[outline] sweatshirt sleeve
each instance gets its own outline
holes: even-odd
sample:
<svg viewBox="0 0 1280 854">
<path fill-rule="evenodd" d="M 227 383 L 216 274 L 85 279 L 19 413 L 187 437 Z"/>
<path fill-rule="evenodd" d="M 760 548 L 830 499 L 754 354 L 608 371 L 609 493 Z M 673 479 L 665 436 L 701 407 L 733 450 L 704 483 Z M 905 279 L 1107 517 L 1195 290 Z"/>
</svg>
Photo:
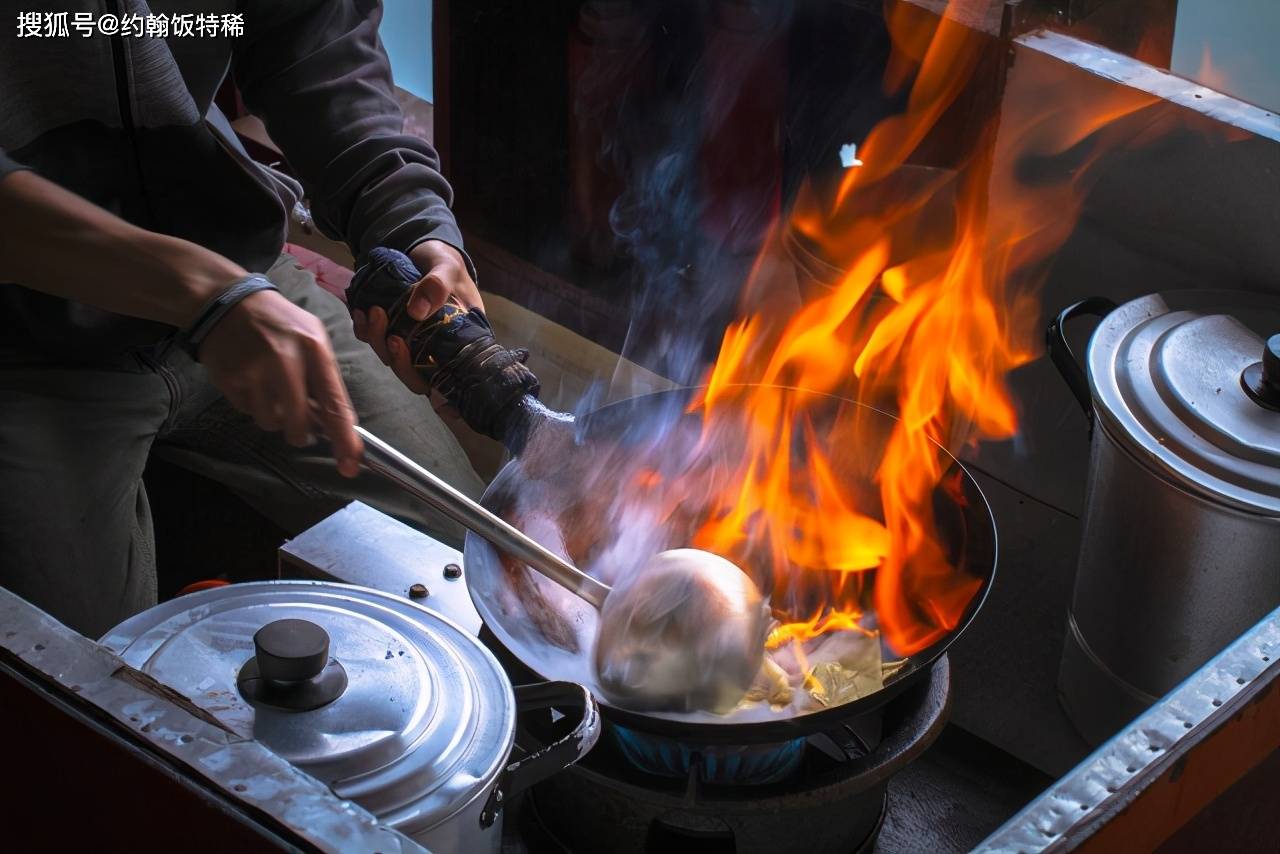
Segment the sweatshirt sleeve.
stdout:
<svg viewBox="0 0 1280 854">
<path fill-rule="evenodd" d="M 378 36 L 382 8 L 378 0 L 261 0 L 246 4 L 244 36 L 238 40 L 233 68 L 236 83 L 247 107 L 265 123 L 268 132 L 303 182 L 316 224 L 328 236 L 345 241 L 358 258 L 375 246 L 385 246 L 405 252 L 426 239 L 440 239 L 462 252 L 473 279 L 476 271 L 463 249 L 461 234 L 451 211 L 452 190 L 441 173 L 438 153 L 425 141 L 403 132 L 404 118 L 395 99 L 389 61 Z"/>
<path fill-rule="evenodd" d="M 31 168 L 9 157 L 3 148 L 0 148 L 0 179 L 2 179 L 10 173 Z"/>
</svg>

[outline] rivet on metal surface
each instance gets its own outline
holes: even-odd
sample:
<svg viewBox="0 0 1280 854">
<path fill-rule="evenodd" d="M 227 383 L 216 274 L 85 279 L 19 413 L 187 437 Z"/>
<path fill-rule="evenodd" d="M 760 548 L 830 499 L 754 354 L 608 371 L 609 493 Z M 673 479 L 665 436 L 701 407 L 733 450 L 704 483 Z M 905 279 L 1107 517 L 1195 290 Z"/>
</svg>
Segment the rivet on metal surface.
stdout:
<svg viewBox="0 0 1280 854">
<path fill-rule="evenodd" d="M 416 583 L 411 585 L 408 592 L 409 598 L 418 599 L 429 597 L 430 592 L 426 585 L 420 583 Z"/>
<path fill-rule="evenodd" d="M 492 790 L 480 815 L 479 820 L 482 828 L 487 828 L 493 825 L 502 809 L 502 803 L 504 799 L 504 795 L 500 784 Z"/>
<path fill-rule="evenodd" d="M 449 563 L 444 566 L 443 573 L 445 578 L 451 580 L 455 580 L 461 577 L 462 573 L 462 567 L 455 563 Z"/>
</svg>

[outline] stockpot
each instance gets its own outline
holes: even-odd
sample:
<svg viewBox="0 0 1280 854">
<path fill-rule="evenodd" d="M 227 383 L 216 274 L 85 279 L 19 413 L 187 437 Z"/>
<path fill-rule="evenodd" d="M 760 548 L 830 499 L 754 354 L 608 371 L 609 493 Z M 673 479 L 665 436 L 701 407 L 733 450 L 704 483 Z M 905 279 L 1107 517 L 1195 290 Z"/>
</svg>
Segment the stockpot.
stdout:
<svg viewBox="0 0 1280 854">
<path fill-rule="evenodd" d="M 541 683 L 513 689 L 495 658 L 479 641 L 442 616 L 401 598 L 362 587 L 322 582 L 282 581 L 236 584 L 182 596 L 130 618 L 107 633 L 101 642 L 131 665 L 181 693 L 240 736 L 254 738 L 432 852 L 499 852 L 502 832 L 502 805 L 515 793 L 576 761 L 594 745 L 600 728 L 596 706 L 584 688 L 570 683 Z M 526 747 L 525 759 L 511 761 L 518 717 L 550 722 L 553 708 L 569 717 L 558 724 L 559 739 Z"/>
<path fill-rule="evenodd" d="M 1280 296 L 1230 291 L 1189 290 L 1150 295 L 1119 306 L 1097 297 L 1066 308 L 1048 328 L 1050 355 L 1092 421 L 1091 451 L 1080 554 L 1059 675 L 1059 691 L 1064 708 L 1081 733 L 1093 744 L 1106 739 L 1280 604 L 1280 334 Z M 1063 329 L 1081 314 L 1103 317 L 1088 344 L 1087 371 L 1074 360 Z"/>
</svg>

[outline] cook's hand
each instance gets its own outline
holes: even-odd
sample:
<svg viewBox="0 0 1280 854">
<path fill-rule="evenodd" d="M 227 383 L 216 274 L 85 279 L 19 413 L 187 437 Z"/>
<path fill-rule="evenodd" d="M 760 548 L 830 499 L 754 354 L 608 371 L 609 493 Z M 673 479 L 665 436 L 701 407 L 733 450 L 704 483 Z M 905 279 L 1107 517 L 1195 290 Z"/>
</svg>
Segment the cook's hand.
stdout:
<svg viewBox="0 0 1280 854">
<path fill-rule="evenodd" d="M 233 407 L 252 416 L 257 425 L 267 431 L 283 431 L 287 441 L 296 446 L 311 444 L 314 421 L 329 439 L 341 474 L 353 478 L 359 471 L 363 447 L 353 428 L 357 421 L 326 331 L 320 320 L 272 290 L 249 295 L 223 317 L 200 345 L 199 356 L 212 382 Z"/>
<path fill-rule="evenodd" d="M 415 320 L 425 320 L 450 300 L 467 308 L 483 308 L 481 297 L 460 252 L 450 244 L 437 240 L 427 240 L 414 247 L 408 255 L 424 276 L 412 286 L 406 311 Z M 384 364 L 388 365 L 405 385 L 417 393 L 426 394 L 430 389 L 412 365 L 408 348 L 403 338 L 387 335 L 388 318 L 383 308 L 375 307 L 366 313 L 359 311 L 353 313 L 354 330 L 357 338 L 370 344 Z"/>
<path fill-rule="evenodd" d="M 476 283 L 471 278 L 461 252 L 451 245 L 439 240 L 426 240 L 415 246 L 408 254 L 418 269 L 423 272 L 423 278 L 414 284 L 407 308 L 409 315 L 417 321 L 424 320 L 452 299 L 466 308 L 484 308 Z"/>
<path fill-rule="evenodd" d="M 31 171 L 19 170 L 0 177 L 0 282 L 19 282 L 44 293 L 92 305 L 111 312 L 160 322 L 181 329 L 188 328 L 209 301 L 247 273 L 240 264 L 196 243 L 139 228 Z M 311 430 L 308 395 L 319 404 L 321 427 L 330 437 L 343 474 L 355 475 L 362 447 L 353 429 L 354 415 L 324 329 L 319 321 L 272 290 L 255 293 L 230 309 L 200 345 L 200 355 L 215 386 L 235 405 L 267 429 L 284 429 L 290 442 L 304 442 Z"/>
</svg>

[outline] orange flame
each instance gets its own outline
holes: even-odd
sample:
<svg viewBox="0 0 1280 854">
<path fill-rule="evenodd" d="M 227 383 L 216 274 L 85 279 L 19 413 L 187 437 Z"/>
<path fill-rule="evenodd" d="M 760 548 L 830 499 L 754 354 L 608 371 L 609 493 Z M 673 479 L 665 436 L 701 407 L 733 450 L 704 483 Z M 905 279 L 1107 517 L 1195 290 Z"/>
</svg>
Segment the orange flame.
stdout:
<svg viewBox="0 0 1280 854">
<path fill-rule="evenodd" d="M 874 634 L 861 625 L 863 614 L 854 610 L 849 612 L 831 611 L 815 616 L 807 621 L 782 624 L 771 631 L 766 641 L 766 649 L 776 649 L 797 640 L 804 640 L 831 631 L 856 631 L 869 635 Z"/>
<path fill-rule="evenodd" d="M 1080 175 L 1106 149 L 1138 139 L 1147 128 L 1121 136 L 1105 132 L 1155 99 L 1124 87 L 1073 95 L 1027 79 L 1005 91 L 1005 125 L 992 122 L 953 180 L 937 179 L 899 193 L 883 193 L 928 133 L 960 96 L 979 64 L 985 37 L 952 20 L 896 11 L 888 15 L 895 49 L 885 87 L 913 82 L 906 111 L 878 124 L 858 150 L 866 165 L 848 171 L 828 210 L 813 202 L 799 207 L 779 231 L 804 235 L 845 271 L 832 288 L 785 319 L 758 309 L 729 328 L 704 390 L 689 409 L 702 415 L 704 437 L 724 429 L 746 431 L 741 463 L 714 496 L 692 544 L 773 574 L 772 602 L 781 624 L 769 638 L 771 647 L 837 630 L 864 629 L 869 610 L 892 648 L 903 655 L 921 651 L 954 629 L 983 583 L 952 563 L 935 527 L 933 500 L 952 462 L 944 449 L 1015 436 L 1019 418 L 1005 378 L 1036 355 L 1037 290 L 1048 259 L 1070 233 L 1081 208 Z M 896 410 L 898 419 L 874 470 L 875 508 L 835 474 L 835 463 L 867 446 L 865 419 L 854 406 L 818 435 L 815 414 L 832 393 Z M 1014 174 L 1020 163 L 1062 155 L 1072 157 L 1074 177 L 1028 186 Z M 942 203 L 952 207 L 946 228 L 921 228 L 925 213 Z M 753 277 L 773 268 L 758 262 Z"/>
</svg>

